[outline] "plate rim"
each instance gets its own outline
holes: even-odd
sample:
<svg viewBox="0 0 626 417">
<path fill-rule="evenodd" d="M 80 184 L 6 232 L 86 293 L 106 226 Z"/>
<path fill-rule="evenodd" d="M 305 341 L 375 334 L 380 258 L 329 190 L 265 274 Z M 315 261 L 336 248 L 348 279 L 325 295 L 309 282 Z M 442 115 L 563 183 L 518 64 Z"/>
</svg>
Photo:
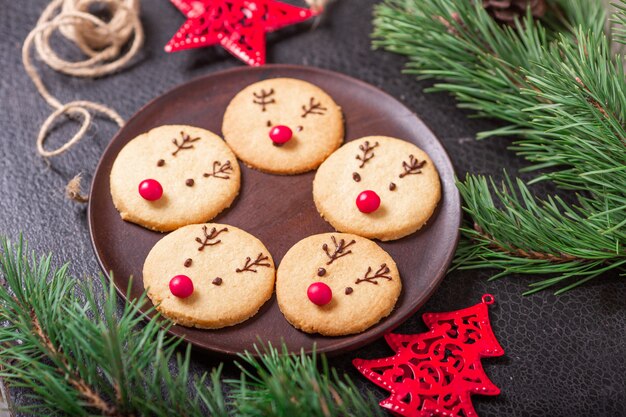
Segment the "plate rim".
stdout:
<svg viewBox="0 0 626 417">
<path fill-rule="evenodd" d="M 443 266 L 438 272 L 436 278 L 432 280 L 422 300 L 416 303 L 403 314 L 399 315 L 381 331 L 355 341 L 351 338 L 360 334 L 348 335 L 346 339 L 326 348 L 306 347 L 301 348 L 307 355 L 314 352 L 329 355 L 338 354 L 357 349 L 373 342 L 385 334 L 392 332 L 411 317 L 430 299 L 445 277 L 454 257 L 460 238 L 460 229 L 463 219 L 461 195 L 455 184 L 456 180 L 456 172 L 455 167 L 444 144 L 424 121 L 410 108 L 403 102 L 380 88 L 355 77 L 332 70 L 317 67 L 291 64 L 268 64 L 260 67 L 235 67 L 208 73 L 198 76 L 172 87 L 152 98 L 138 109 L 116 132 L 103 150 L 95 169 L 89 189 L 89 200 L 87 210 L 87 216 L 90 242 L 100 268 L 114 286 L 117 293 L 126 302 L 130 301 L 126 290 L 119 287 L 112 271 L 107 271 L 104 265 L 94 237 L 94 210 L 91 197 L 94 192 L 97 177 L 105 173 L 101 173 L 107 155 L 118 139 L 124 127 L 139 117 L 146 109 L 165 96 L 172 94 L 193 84 L 212 77 L 228 75 L 239 72 L 276 71 L 306 71 L 324 74 L 357 84 L 361 88 L 366 88 L 397 102 L 408 110 L 415 122 L 423 127 L 426 133 L 430 135 L 442 149 L 440 156 L 451 169 L 453 176 L 452 195 L 446 194 L 444 198 L 453 198 L 452 202 L 457 209 L 456 232 L 453 237 L 449 252 L 445 258 Z M 205 352 L 230 356 L 235 356 L 244 353 L 237 350 L 212 347 L 200 344 L 186 338 L 184 334 L 179 334 L 172 330 L 173 326 L 167 326 L 167 332 L 170 336 L 183 339 L 195 349 L 199 349 Z M 137 312 L 145 321 L 153 318 L 138 305 Z M 395 309 L 390 315 L 383 320 L 388 321 L 394 313 Z M 259 355 L 255 350 L 248 350 L 255 356 Z M 222 137 L 220 131 L 218 135 Z"/>
</svg>

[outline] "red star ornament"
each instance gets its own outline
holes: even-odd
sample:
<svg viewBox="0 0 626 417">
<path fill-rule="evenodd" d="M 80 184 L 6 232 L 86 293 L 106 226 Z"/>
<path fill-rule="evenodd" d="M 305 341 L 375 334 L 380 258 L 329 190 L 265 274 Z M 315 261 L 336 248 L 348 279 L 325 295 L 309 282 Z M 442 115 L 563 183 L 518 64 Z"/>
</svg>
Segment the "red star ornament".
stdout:
<svg viewBox="0 0 626 417">
<path fill-rule="evenodd" d="M 388 334 L 384 337 L 396 354 L 390 357 L 370 360 L 354 359 L 353 364 L 369 380 L 384 389 L 390 391 L 390 396 L 380 402 L 381 407 L 387 409 L 396 415 L 406 417 L 477 417 L 470 398 L 470 394 L 497 395 L 501 392 L 488 378 L 481 364 L 481 358 L 502 356 L 504 352 L 493 333 L 489 319 L 487 306 L 494 303 L 494 297 L 486 293 L 482 299 L 482 303 L 462 310 L 444 313 L 425 313 L 423 318 L 430 331 L 413 335 Z"/>
<path fill-rule="evenodd" d="M 265 33 L 275 31 L 286 26 L 302 22 L 318 14 L 315 10 L 297 7 L 274 0 L 170 0 L 188 19 L 165 46 L 165 52 L 171 52 L 219 44 L 233 55 L 251 66 L 259 66 L 264 64 L 266 56 Z"/>
</svg>

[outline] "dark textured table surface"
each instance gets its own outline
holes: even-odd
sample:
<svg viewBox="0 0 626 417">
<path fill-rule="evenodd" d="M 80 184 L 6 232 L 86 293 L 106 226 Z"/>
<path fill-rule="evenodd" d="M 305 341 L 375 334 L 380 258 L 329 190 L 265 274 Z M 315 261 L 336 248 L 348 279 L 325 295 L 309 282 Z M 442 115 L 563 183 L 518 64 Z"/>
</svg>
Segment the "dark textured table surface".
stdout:
<svg viewBox="0 0 626 417">
<path fill-rule="evenodd" d="M 604 277 L 558 298 L 547 292 L 527 297 L 520 296 L 531 279 L 516 276 L 488 283 L 489 271 L 451 273 L 422 310 L 399 328 L 400 332 L 414 333 L 426 330 L 420 318 L 423 311 L 446 311 L 474 305 L 486 291 L 494 294 L 498 303 L 491 311 L 494 330 L 506 353 L 505 357 L 483 360 L 487 375 L 503 390 L 499 397 L 472 397 L 480 416 L 626 416 L 626 284 L 614 276 Z M 46 4 L 45 0 L 17 1 L 1 0 L 0 23 L 0 136 L 0 234 L 15 238 L 22 232 L 34 250 L 53 253 L 57 264 L 70 260 L 75 276 L 92 279 L 99 271 L 89 239 L 85 207 L 66 201 L 63 195 L 63 187 L 73 175 L 82 171 L 89 180 L 101 153 L 116 131 L 115 124 L 97 118 L 85 139 L 69 153 L 46 162 L 36 154 L 35 140 L 39 126 L 50 112 L 24 71 L 20 58 L 21 44 Z M 457 110 L 451 97 L 422 93 L 423 85 L 400 73 L 405 58 L 370 49 L 372 0 L 340 0 L 328 10 L 328 15 L 315 30 L 289 28 L 269 38 L 268 62 L 308 65 L 335 70 L 368 82 L 395 96 L 421 117 L 446 146 L 460 176 L 466 173 L 499 174 L 504 166 L 514 173 L 521 163 L 506 147 L 506 140 L 474 141 L 476 132 L 496 125 L 489 121 L 470 120 L 467 113 Z M 185 19 L 167 0 L 143 0 L 142 20 L 146 33 L 146 43 L 139 57 L 130 68 L 120 74 L 96 80 L 76 79 L 60 75 L 47 68 L 41 70 L 44 80 L 54 94 L 64 102 L 80 98 L 102 102 L 115 108 L 127 119 L 150 99 L 191 78 L 242 64 L 220 50 L 195 50 L 169 55 L 163 52 L 163 46 Z M 379 398 L 384 396 L 350 367 L 350 360 L 355 357 L 371 358 L 390 355 L 391 350 L 380 340 L 358 351 L 333 358 L 330 363 L 350 375 L 362 390 L 374 390 Z M 199 370 L 209 369 L 218 363 L 211 355 L 195 353 L 193 366 Z M 48 146 L 59 145 L 62 136 L 72 132 L 71 127 L 57 129 Z M 236 370 L 227 364 L 225 374 L 234 377 Z"/>
</svg>

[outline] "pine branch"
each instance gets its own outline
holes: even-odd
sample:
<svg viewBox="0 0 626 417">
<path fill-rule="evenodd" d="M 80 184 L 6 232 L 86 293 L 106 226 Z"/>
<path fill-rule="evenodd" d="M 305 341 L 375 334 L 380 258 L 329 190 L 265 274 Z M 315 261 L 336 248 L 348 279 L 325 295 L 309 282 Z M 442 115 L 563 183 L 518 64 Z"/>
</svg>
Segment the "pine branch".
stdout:
<svg viewBox="0 0 626 417">
<path fill-rule="evenodd" d="M 613 40 L 618 43 L 626 44 L 626 0 L 619 0 L 611 5 L 617 10 L 611 17 Z"/>
<path fill-rule="evenodd" d="M 160 321 L 152 320 L 140 328 L 143 319 L 136 308 L 145 301 L 145 297 L 125 305 L 121 317 L 116 314 L 116 296 L 113 286 L 103 279 L 102 283 L 108 288 L 108 298 L 100 303 L 93 297 L 96 292 L 93 285 L 78 281 L 68 276 L 67 265 L 57 270 L 52 270 L 50 256 L 37 260 L 34 255 L 29 258 L 22 243 L 12 245 L 4 240 L 0 257 L 0 274 L 5 281 L 0 291 L 0 313 L 4 324 L 0 329 L 0 375 L 13 387 L 29 388 L 29 396 L 38 401 L 36 409 L 27 409 L 40 415 L 107 416 L 169 416 L 174 409 L 184 416 L 204 416 L 198 395 L 187 391 L 189 348 L 183 356 L 176 353 L 180 340 L 167 337 Z M 167 365 L 178 360 L 179 374 L 172 374 Z M 185 398 L 185 403 L 178 403 L 178 398 Z"/>
<path fill-rule="evenodd" d="M 356 387 L 347 376 L 340 377 L 336 370 L 329 367 L 324 356 L 289 355 L 284 345 L 280 351 L 270 345 L 265 349 L 257 349 L 258 359 L 249 353 L 242 354 L 243 363 L 238 365 L 242 372 L 241 379 L 226 381 L 232 390 L 232 395 L 238 399 L 235 403 L 238 409 L 237 416 L 263 417 L 270 416 L 292 417 L 297 416 L 325 417 L 344 416 L 367 417 L 380 416 L 384 414 L 370 393 L 364 400 Z"/>
<path fill-rule="evenodd" d="M 465 224 L 461 231 L 464 238 L 460 243 L 452 269 L 468 269 L 496 268 L 502 271 L 491 278 L 495 279 L 511 274 L 528 274 L 533 275 L 552 274 L 553 277 L 533 283 L 527 294 L 542 290 L 555 285 L 562 286 L 556 293 L 562 293 L 610 270 L 619 270 L 626 267 L 626 247 L 609 234 L 599 233 L 604 223 L 587 219 L 580 209 L 569 207 L 560 197 L 550 197 L 544 201 L 537 200 L 520 179 L 514 185 L 509 178 L 499 187 L 492 180 L 488 181 L 485 177 L 468 175 L 465 181 L 457 183 L 465 204 L 464 210 L 473 220 L 473 224 Z"/>
<path fill-rule="evenodd" d="M 26 396 L 35 401 L 35 405 L 21 407 L 20 411 L 29 415 L 106 416 L 156 416 L 215 417 L 272 415 L 277 416 L 327 416 L 326 409 L 341 415 L 375 416 L 381 414 L 373 398 L 363 398 L 348 379 L 338 377 L 334 370 L 329 371 L 323 358 L 321 372 L 316 371 L 317 357 L 281 353 L 269 346 L 258 360 L 248 354 L 242 356 L 242 365 L 250 365 L 240 380 L 229 382 L 229 395 L 224 397 L 220 367 L 210 374 L 190 375 L 190 347 L 179 353 L 183 341 L 166 335 L 167 323 L 157 317 L 146 321 L 138 309 L 146 300 L 145 295 L 133 302 L 125 302 L 121 315 L 116 314 L 117 302 L 114 287 L 104 278 L 100 281 L 106 289 L 107 298 L 103 301 L 96 299 L 97 290 L 93 285 L 75 280 L 68 273 L 68 265 L 56 269 L 52 268 L 50 256 L 37 259 L 34 254 L 29 256 L 25 245 L 20 241 L 17 245 L 0 238 L 0 376 L 13 388 L 26 389 Z"/>
<path fill-rule="evenodd" d="M 626 84 L 620 57 L 611 55 L 610 43 L 604 33 L 605 15 L 601 2 L 582 0 L 553 0 L 549 14 L 540 22 L 528 15 L 514 27 L 500 26 L 484 10 L 480 1 L 450 0 L 387 0 L 375 9 L 375 45 L 410 57 L 406 72 L 439 80 L 430 91 L 445 91 L 454 95 L 462 108 L 473 110 L 480 116 L 501 119 L 507 126 L 483 133 L 477 137 L 514 136 L 511 148 L 532 163 L 524 170 L 538 173 L 532 183 L 551 180 L 562 189 L 576 192 L 576 205 L 568 205 L 556 197 L 541 201 L 535 200 L 524 184 L 518 181 L 516 191 L 510 182 L 499 192 L 482 177 L 469 177 L 459 186 L 465 199 L 465 209 L 473 218 L 472 225 L 462 229 L 466 240 L 460 244 L 455 267 L 472 268 L 492 267 L 503 271 L 495 277 L 513 273 L 556 275 L 533 285 L 537 290 L 563 283 L 563 291 L 612 269 L 623 270 L 626 235 Z M 626 22 L 626 2 L 622 0 L 615 20 Z M 499 203 L 493 204 L 492 191 Z"/>
</svg>

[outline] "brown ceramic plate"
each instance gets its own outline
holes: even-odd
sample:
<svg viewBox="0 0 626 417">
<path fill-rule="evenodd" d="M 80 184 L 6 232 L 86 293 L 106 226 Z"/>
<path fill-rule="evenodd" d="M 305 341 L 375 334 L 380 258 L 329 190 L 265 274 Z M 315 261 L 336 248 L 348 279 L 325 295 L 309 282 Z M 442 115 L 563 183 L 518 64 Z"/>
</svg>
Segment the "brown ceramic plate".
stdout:
<svg viewBox="0 0 626 417">
<path fill-rule="evenodd" d="M 118 292 L 125 298 L 130 276 L 134 276 L 130 296 L 137 297 L 143 292 L 142 267 L 148 252 L 163 235 L 123 221 L 114 207 L 109 189 L 109 176 L 115 157 L 125 144 L 141 133 L 163 124 L 188 124 L 198 126 L 220 134 L 222 119 L 226 106 L 235 94 L 247 85 L 267 78 L 290 77 L 306 80 L 326 90 L 343 109 L 346 125 L 346 141 L 369 135 L 386 135 L 401 138 L 414 143 L 428 153 L 438 168 L 441 178 L 443 197 L 433 217 L 421 231 L 408 237 L 381 245 L 396 260 L 403 282 L 403 290 L 395 309 L 390 316 L 363 333 L 344 337 L 326 337 L 302 333 L 289 325 L 280 312 L 275 297 L 265 304 L 256 316 L 241 324 L 218 330 L 202 330 L 173 326 L 171 332 L 183 337 L 197 347 L 230 355 L 251 348 L 260 338 L 275 345 L 283 340 L 289 349 L 311 351 L 315 344 L 318 352 L 335 353 L 359 347 L 392 330 L 416 312 L 429 298 L 443 278 L 450 263 L 458 241 L 461 214 L 459 194 L 455 186 L 453 165 L 441 144 L 420 119 L 402 104 L 377 88 L 339 73 L 308 67 L 273 65 L 257 68 L 241 68 L 210 74 L 177 87 L 152 101 L 131 118 L 112 140 L 102 157 L 93 179 L 88 216 L 93 246 L 103 271 L 112 271 Z M 231 207 L 213 221 L 241 227 L 261 239 L 272 254 L 277 266 L 289 248 L 305 236 L 334 230 L 317 213 L 312 197 L 313 172 L 292 176 L 269 175 L 247 168 L 242 164 L 242 185 L 240 194 Z"/>
</svg>

